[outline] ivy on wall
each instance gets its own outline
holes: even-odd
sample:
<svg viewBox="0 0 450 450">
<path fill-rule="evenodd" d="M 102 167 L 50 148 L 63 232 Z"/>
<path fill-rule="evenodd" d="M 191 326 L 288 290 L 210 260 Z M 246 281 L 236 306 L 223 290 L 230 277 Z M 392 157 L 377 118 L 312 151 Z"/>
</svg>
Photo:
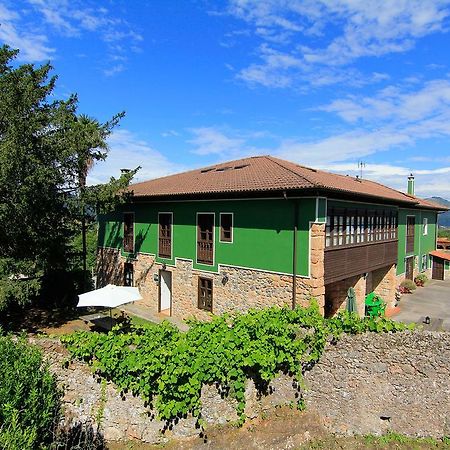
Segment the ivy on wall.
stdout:
<svg viewBox="0 0 450 450">
<path fill-rule="evenodd" d="M 202 427 L 201 410 L 201 390 L 203 385 L 215 383 L 220 392 L 235 399 L 241 422 L 245 421 L 245 380 L 252 377 L 257 387 L 264 388 L 282 371 L 293 376 L 300 387 L 304 370 L 319 360 L 329 339 L 337 340 L 342 333 L 385 332 L 395 332 L 405 330 L 408 326 L 382 318 L 361 318 L 346 311 L 331 319 L 323 319 L 316 303 L 309 307 L 292 309 L 275 307 L 240 314 L 216 316 L 209 322 L 190 320 L 188 332 L 182 332 L 166 321 L 158 325 L 122 327 L 116 327 L 108 333 L 79 332 L 62 338 L 72 357 L 88 362 L 96 375 L 114 382 L 124 395 L 129 392 L 140 396 L 151 408 L 156 407 L 160 419 L 170 421 L 192 414 Z M 303 409 L 303 400 L 299 395 L 298 408 Z"/>
</svg>

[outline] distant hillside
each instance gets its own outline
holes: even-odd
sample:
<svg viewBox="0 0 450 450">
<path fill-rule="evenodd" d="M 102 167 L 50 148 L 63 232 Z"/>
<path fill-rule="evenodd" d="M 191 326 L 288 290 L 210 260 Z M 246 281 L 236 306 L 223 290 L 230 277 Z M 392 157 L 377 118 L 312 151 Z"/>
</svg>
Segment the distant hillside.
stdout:
<svg viewBox="0 0 450 450">
<path fill-rule="evenodd" d="M 438 222 L 439 226 L 446 227 L 450 227 L 450 211 L 441 214 L 439 214 Z M 450 201 L 440 197 L 431 197 L 431 198 L 426 199 L 450 208 Z"/>
</svg>

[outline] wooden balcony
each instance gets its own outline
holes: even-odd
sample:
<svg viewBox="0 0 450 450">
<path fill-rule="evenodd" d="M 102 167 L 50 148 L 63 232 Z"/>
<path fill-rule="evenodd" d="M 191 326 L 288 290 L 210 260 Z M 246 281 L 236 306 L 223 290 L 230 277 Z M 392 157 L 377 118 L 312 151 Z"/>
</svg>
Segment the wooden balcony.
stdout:
<svg viewBox="0 0 450 450">
<path fill-rule="evenodd" d="M 134 251 L 134 236 L 132 235 L 125 235 L 123 239 L 123 250 L 124 252 L 133 253 Z"/>
<path fill-rule="evenodd" d="M 343 247 L 325 249 L 324 267 L 325 267 L 324 283 L 327 284 L 365 273 L 390 265 L 397 263 L 398 247 L 398 239 L 386 241 Z"/>
<path fill-rule="evenodd" d="M 213 242 L 211 242 L 197 241 L 197 263 L 205 264 L 209 265 L 213 265 L 214 253 L 214 247 Z"/>
<path fill-rule="evenodd" d="M 171 254 L 171 238 L 166 238 L 160 237 L 159 240 L 159 254 L 158 256 L 162 258 L 166 258 L 170 259 L 172 255 Z"/>
</svg>

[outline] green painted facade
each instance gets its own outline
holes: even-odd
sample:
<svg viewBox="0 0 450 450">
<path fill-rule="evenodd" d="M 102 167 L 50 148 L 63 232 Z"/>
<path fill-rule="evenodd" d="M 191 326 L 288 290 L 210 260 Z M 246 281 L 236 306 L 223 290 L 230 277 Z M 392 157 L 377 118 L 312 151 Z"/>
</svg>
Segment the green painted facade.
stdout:
<svg viewBox="0 0 450 450">
<path fill-rule="evenodd" d="M 427 255 L 427 268 L 430 268 L 430 262 L 428 256 L 429 252 L 435 250 L 436 246 L 437 230 L 437 213 L 433 211 L 413 209 L 399 209 L 398 218 L 398 252 L 397 275 L 405 274 L 405 258 L 413 256 L 418 257 L 419 270 L 423 270 L 421 263 L 423 255 Z M 414 252 L 406 253 L 406 228 L 407 216 L 415 216 L 414 244 Z M 424 218 L 428 221 L 426 234 L 424 234 L 423 226 Z"/>
<path fill-rule="evenodd" d="M 218 273 L 220 264 L 238 267 L 255 269 L 291 275 L 293 270 L 294 214 L 294 202 L 298 202 L 297 275 L 308 277 L 310 268 L 310 228 L 312 222 L 321 223 L 326 222 L 327 208 L 365 208 L 381 210 L 391 209 L 398 212 L 398 256 L 397 275 L 405 273 L 405 256 L 417 256 L 420 266 L 422 256 L 435 249 L 437 226 L 437 213 L 433 211 L 413 209 L 403 209 L 393 206 L 333 200 L 319 198 L 242 200 L 186 201 L 135 203 L 124 205 L 115 212 L 99 217 L 99 246 L 121 249 L 122 255 L 132 258 L 136 255 L 124 253 L 122 248 L 123 232 L 123 212 L 133 212 L 135 216 L 135 252 L 156 255 L 157 262 L 175 266 L 175 258 L 193 260 L 193 268 Z M 197 213 L 215 213 L 214 265 L 197 264 L 196 259 L 197 237 Z M 171 212 L 173 216 L 172 241 L 172 259 L 158 258 L 158 212 Z M 220 242 L 220 213 L 233 213 L 233 242 Z M 406 242 L 406 218 L 409 214 L 415 216 L 415 236 L 414 253 L 405 254 Z M 423 218 L 428 218 L 427 235 L 423 234 Z"/>
<path fill-rule="evenodd" d="M 194 268 L 206 271 L 218 272 L 220 264 L 288 274 L 293 274 L 294 202 L 298 202 L 297 271 L 298 276 L 309 276 L 310 222 L 317 221 L 318 210 L 323 216 L 325 202 L 317 202 L 315 198 L 302 198 L 295 200 L 288 199 L 260 200 L 160 202 L 138 203 L 125 205 L 118 211 L 99 218 L 99 247 L 121 248 L 123 236 L 123 212 L 133 212 L 135 216 L 135 253 L 140 252 L 155 255 L 158 262 L 175 265 L 175 258 L 192 260 Z M 196 259 L 197 227 L 196 215 L 203 212 L 215 213 L 214 242 L 215 251 L 214 265 L 197 264 Z M 172 245 L 172 259 L 166 259 L 157 257 L 158 243 L 158 212 L 173 212 Z M 221 213 L 233 213 L 233 243 L 220 242 L 220 231 L 219 222 Z M 122 255 L 132 257 L 126 254 L 122 250 Z"/>
</svg>

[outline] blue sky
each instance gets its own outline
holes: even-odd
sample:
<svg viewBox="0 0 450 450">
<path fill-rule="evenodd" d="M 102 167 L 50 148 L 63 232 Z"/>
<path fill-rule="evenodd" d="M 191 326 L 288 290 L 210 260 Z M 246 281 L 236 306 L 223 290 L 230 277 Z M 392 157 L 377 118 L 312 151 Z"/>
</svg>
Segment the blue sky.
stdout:
<svg viewBox="0 0 450 450">
<path fill-rule="evenodd" d="M 319 168 L 355 175 L 359 159 L 366 163 L 363 176 L 404 190 L 409 172 L 416 174 L 416 194 L 424 196 L 437 195 L 450 198 L 450 1 L 402 0 L 387 1 L 355 0 L 232 0 L 220 2 L 203 0 L 157 1 L 0 0 L 0 41 L 21 49 L 19 62 L 43 63 L 50 60 L 59 76 L 56 97 L 66 97 L 75 91 L 79 95 L 80 111 L 104 121 L 117 112 L 126 110 L 126 117 L 110 139 L 110 154 L 107 161 L 96 165 L 90 175 L 90 183 L 104 181 L 124 168 L 143 166 L 137 178 L 141 180 L 250 155 L 269 154 Z"/>
</svg>

